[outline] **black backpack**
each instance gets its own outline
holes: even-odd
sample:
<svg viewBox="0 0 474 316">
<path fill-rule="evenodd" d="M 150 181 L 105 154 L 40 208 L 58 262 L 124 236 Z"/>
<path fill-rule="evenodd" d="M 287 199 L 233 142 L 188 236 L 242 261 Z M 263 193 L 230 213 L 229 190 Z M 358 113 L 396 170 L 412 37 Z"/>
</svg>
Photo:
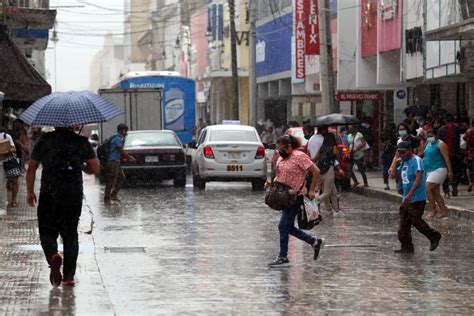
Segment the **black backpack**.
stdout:
<svg viewBox="0 0 474 316">
<path fill-rule="evenodd" d="M 112 139 L 116 136 L 112 136 L 104 141 L 102 144 L 97 147 L 97 156 L 99 160 L 101 163 L 105 163 L 108 161 L 110 152 L 110 146 Z"/>
</svg>

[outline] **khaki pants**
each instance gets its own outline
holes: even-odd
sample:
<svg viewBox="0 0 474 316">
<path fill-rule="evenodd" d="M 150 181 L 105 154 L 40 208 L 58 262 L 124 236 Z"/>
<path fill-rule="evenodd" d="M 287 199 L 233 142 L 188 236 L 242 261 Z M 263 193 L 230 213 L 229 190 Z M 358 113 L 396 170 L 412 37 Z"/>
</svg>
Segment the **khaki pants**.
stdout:
<svg viewBox="0 0 474 316">
<path fill-rule="evenodd" d="M 108 200 L 116 198 L 125 180 L 125 175 L 123 171 L 120 166 L 120 162 L 109 161 L 106 166 L 106 171 L 105 169 L 106 175 L 105 174 L 106 181 L 106 185 L 104 197 L 104 200 Z"/>
<path fill-rule="evenodd" d="M 321 175 L 321 181 L 323 185 L 323 193 L 317 198 L 321 201 L 325 201 L 326 210 L 330 211 L 329 204 L 330 206 L 328 199 L 331 198 L 331 203 L 332 207 L 335 211 L 339 211 L 339 207 L 337 201 L 337 196 L 338 192 L 335 183 L 335 177 L 334 166 L 331 166 L 326 173 Z"/>
</svg>

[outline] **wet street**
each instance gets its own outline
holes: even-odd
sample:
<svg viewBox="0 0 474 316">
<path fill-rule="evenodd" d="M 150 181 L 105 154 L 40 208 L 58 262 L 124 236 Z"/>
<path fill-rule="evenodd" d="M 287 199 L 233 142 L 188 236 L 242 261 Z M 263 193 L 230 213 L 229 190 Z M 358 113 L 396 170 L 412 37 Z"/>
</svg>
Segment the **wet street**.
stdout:
<svg viewBox="0 0 474 316">
<path fill-rule="evenodd" d="M 252 193 L 250 184 L 211 183 L 204 192 L 194 190 L 190 184 L 184 189 L 175 189 L 170 182 L 153 188 L 125 189 L 121 195 L 122 204 L 103 208 L 101 191 L 92 177 L 86 180 L 86 199 L 92 210 L 95 223 L 92 235 L 81 233 L 81 247 L 76 288 L 51 290 L 48 280 L 48 271 L 38 247 L 22 251 L 22 266 L 40 266 L 41 273 L 35 277 L 27 276 L 30 286 L 25 281 L 20 289 L 10 289 L 15 295 L 1 300 L 5 314 L 25 313 L 50 315 L 73 314 L 149 315 L 158 314 L 260 314 L 383 313 L 470 314 L 474 313 L 474 260 L 473 225 L 456 220 L 436 221 L 432 224 L 444 234 L 440 246 L 435 252 L 429 252 L 429 242 L 418 232 L 413 232 L 416 254 L 399 256 L 392 251 L 399 246 L 397 239 L 397 206 L 383 201 L 346 193 L 340 201 L 346 215 L 337 217 L 323 211 L 324 221 L 311 232 L 325 238 L 327 244 L 317 262 L 312 260 L 312 248 L 300 241 L 291 238 L 289 256 L 291 268 L 272 270 L 266 265 L 278 255 L 278 213 L 267 208 L 263 203 L 263 193 Z M 90 215 L 85 207 L 81 227 L 88 226 Z M 28 295 L 29 299 L 21 299 L 21 295 Z"/>
</svg>

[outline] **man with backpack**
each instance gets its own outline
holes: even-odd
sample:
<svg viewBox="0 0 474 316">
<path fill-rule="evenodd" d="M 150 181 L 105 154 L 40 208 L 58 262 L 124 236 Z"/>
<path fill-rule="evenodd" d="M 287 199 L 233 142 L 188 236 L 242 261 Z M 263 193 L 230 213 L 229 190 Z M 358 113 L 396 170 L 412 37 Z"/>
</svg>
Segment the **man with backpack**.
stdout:
<svg viewBox="0 0 474 316">
<path fill-rule="evenodd" d="M 104 203 L 109 204 L 113 201 L 120 202 L 117 196 L 125 180 L 125 175 L 120 165 L 122 155 L 123 156 L 127 156 L 132 162 L 136 159 L 126 153 L 123 148 L 128 131 L 128 126 L 122 123 L 117 126 L 117 132 L 109 139 L 100 146 L 98 150 L 98 154 L 101 160 L 104 159 L 103 163 L 105 163 L 105 170 L 106 186 L 104 196 Z"/>
<path fill-rule="evenodd" d="M 50 281 L 52 285 L 59 286 L 62 281 L 64 286 L 75 286 L 74 278 L 79 247 L 77 229 L 82 209 L 83 193 L 83 183 L 82 172 L 89 174 L 99 174 L 99 162 L 91 145 L 87 139 L 73 132 L 72 128 L 57 127 L 55 131 L 42 135 L 33 149 L 26 176 L 27 190 L 27 203 L 34 208 L 37 202 L 37 197 L 34 191 L 35 186 L 36 172 L 41 163 L 43 167 L 37 213 L 40 239 L 47 262 L 50 266 Z M 59 254 L 57 240 L 59 234 L 62 238 L 64 247 L 64 260 L 63 275 L 60 268 L 63 264 L 63 257 Z"/>
<path fill-rule="evenodd" d="M 308 153 L 319 169 L 321 174 L 322 189 L 322 193 L 318 198 L 319 201 L 325 201 L 327 211 L 331 210 L 330 204 L 335 212 L 339 212 L 339 208 L 337 200 L 338 192 L 335 183 L 335 164 L 338 153 L 338 149 L 335 135 L 328 130 L 328 126 L 320 126 L 317 133 L 311 137 L 308 143 Z M 329 197 L 331 202 L 329 204 Z"/>
</svg>

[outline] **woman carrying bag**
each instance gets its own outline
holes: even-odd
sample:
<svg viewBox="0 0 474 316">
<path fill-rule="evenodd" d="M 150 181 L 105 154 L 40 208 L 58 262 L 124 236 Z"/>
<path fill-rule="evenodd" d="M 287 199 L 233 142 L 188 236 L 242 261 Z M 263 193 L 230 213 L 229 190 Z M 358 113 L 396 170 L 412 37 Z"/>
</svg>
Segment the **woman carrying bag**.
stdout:
<svg viewBox="0 0 474 316">
<path fill-rule="evenodd" d="M 280 235 L 280 251 L 279 255 L 275 261 L 269 264 L 269 267 L 275 268 L 289 266 L 289 261 L 287 257 L 288 252 L 289 234 L 311 245 L 314 251 L 314 260 L 317 260 L 320 252 L 324 245 L 324 239 L 320 238 L 314 237 L 295 227 L 295 218 L 301 210 L 305 194 L 312 200 L 316 197 L 315 189 L 320 180 L 320 174 L 319 170 L 308 156 L 302 152 L 296 149 L 300 147 L 300 141 L 296 138 L 290 135 L 286 135 L 277 139 L 277 150 L 280 156 L 277 162 L 276 171 L 276 175 L 273 183 L 267 182 L 266 187 L 273 187 L 277 184 L 288 187 L 289 195 L 295 196 L 293 202 L 289 207 L 282 209 L 282 215 L 278 227 Z M 306 177 L 309 171 L 312 175 L 312 181 L 308 192 L 305 185 Z"/>
<path fill-rule="evenodd" d="M 8 151 L 0 153 L 0 162 L 3 163 L 3 167 L 7 181 L 6 186 L 7 192 L 11 190 L 12 196 L 10 201 L 7 207 L 14 208 L 18 206 L 17 201 L 17 197 L 19 189 L 19 178 L 21 175 L 20 166 L 17 159 L 16 152 L 16 148 L 12 137 L 3 130 L 0 130 L 0 140 L 8 140 L 10 144 L 10 148 Z"/>
</svg>

